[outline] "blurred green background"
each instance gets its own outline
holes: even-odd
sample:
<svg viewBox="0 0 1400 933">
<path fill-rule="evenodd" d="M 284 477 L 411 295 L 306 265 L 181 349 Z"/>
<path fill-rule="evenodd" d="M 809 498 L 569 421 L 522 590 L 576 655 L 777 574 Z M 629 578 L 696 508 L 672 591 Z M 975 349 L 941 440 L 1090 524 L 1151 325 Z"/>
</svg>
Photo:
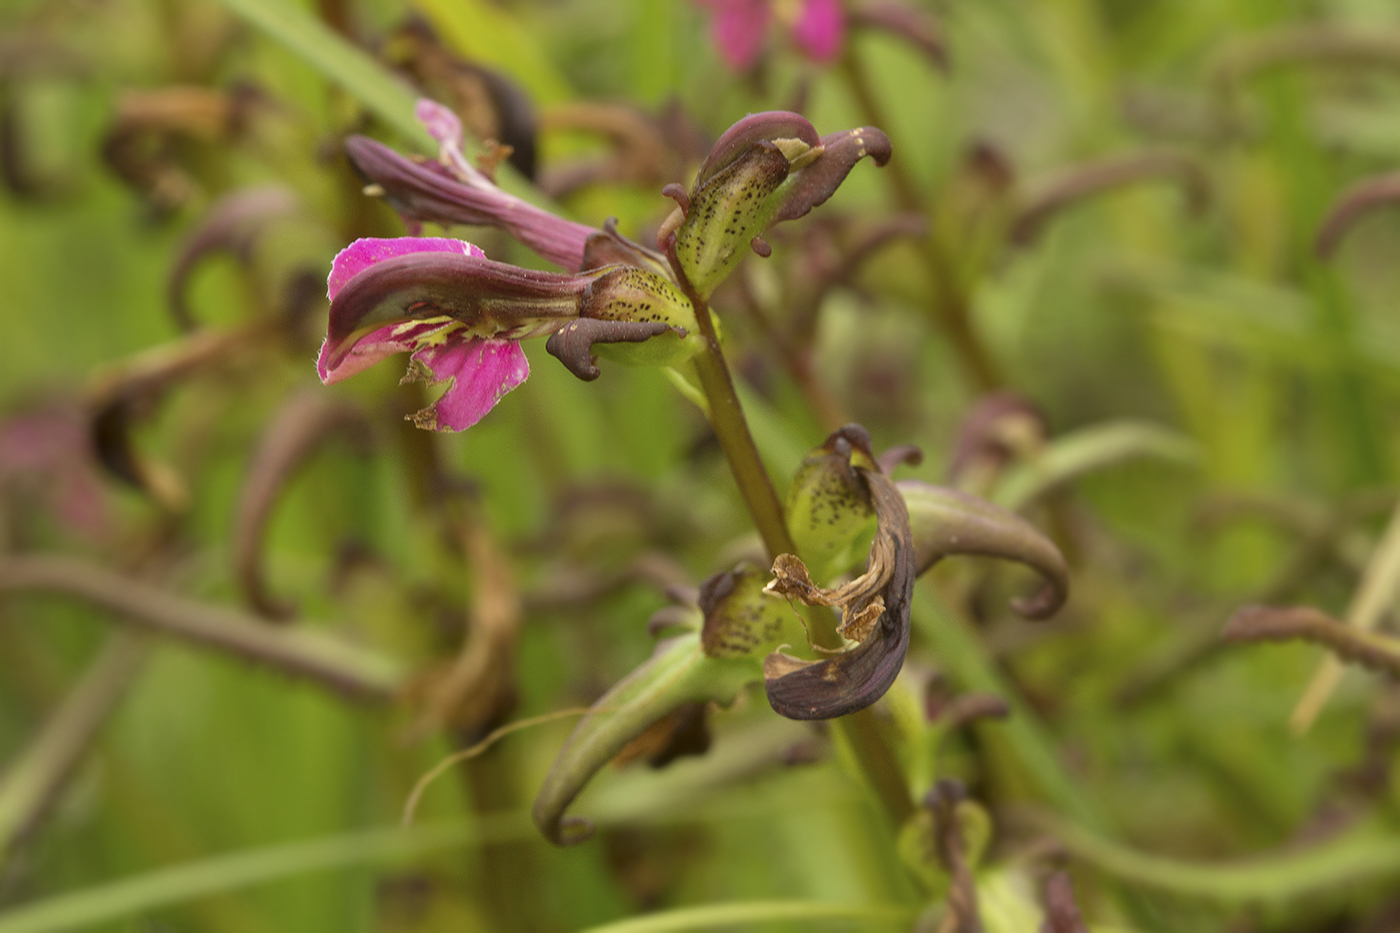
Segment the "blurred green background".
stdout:
<svg viewBox="0 0 1400 933">
<path fill-rule="evenodd" d="M 596 839 L 561 850 L 540 839 L 525 813 L 571 723 L 563 718 L 509 736 L 429 787 L 412 830 L 393 828 L 418 777 L 502 723 L 590 703 L 652 652 L 645 625 L 670 583 L 694 585 L 753 547 L 751 523 L 702 414 L 658 371 L 607 366 L 597 383 L 580 383 L 531 343 L 532 379 L 463 435 L 417 434 L 400 419 L 424 402 L 391 363 L 323 389 L 313 367 L 327 312 L 320 285 L 334 253 L 355 237 L 404 233 L 389 207 L 365 196 L 339 145 L 353 131 L 431 156 L 410 115 L 415 96 L 449 94 L 480 137 L 501 117 L 481 101 L 480 67 L 511 81 L 530 102 L 540 162 L 534 182 L 503 169 L 502 185 L 594 226 L 610 218 L 644 243 L 669 210 L 660 186 L 690 181 L 711 140 L 748 111 L 797 108 L 823 133 L 874 123 L 894 142 L 889 168 L 860 164 L 830 203 L 774 233 L 772 259 L 750 258 L 714 300 L 751 426 L 780 494 L 802 455 L 847 418 L 869 427 L 877 445 L 918 444 L 925 460 L 902 474 L 942 483 L 992 392 L 1035 416 L 983 433 L 979 470 L 956 481 L 1033 519 L 1059 543 L 1073 569 L 1070 605 L 1035 627 L 1006 608 L 1029 578 L 982 561 L 952 562 L 921 586 L 906 674 L 880 709 L 917 800 L 936 776 L 961 779 L 995 826 L 976 878 L 984 929 L 1038 930 L 1044 872 L 1066 866 L 1091 930 L 1377 932 L 1400 929 L 1400 694 L 1384 675 L 1349 670 L 1306 730 L 1294 710 L 1326 655 L 1316 645 L 1223 645 L 1221 626 L 1243 604 L 1309 605 L 1356 623 L 1365 580 L 1367 624 L 1390 627 L 1399 544 L 1383 534 L 1396 494 L 1400 384 L 1400 216 L 1392 210 L 1400 152 L 1400 14 L 1379 0 L 902 0 L 919 31 L 887 27 L 879 4 L 850 4 L 842 59 L 814 63 L 788 37 L 779 2 L 760 64 L 742 75 L 725 68 L 701 5 L 643 0 L 224 0 L 6 0 L 0 21 L 0 930 L 576 930 L 640 917 L 630 929 L 941 929 L 947 880 L 887 818 L 821 731 L 776 717 L 757 690 L 710 716 L 711 751 L 656 770 L 636 762 L 603 771 L 573 810 L 598 818 Z M 358 700 L 219 651 L 131 631 L 119 611 L 16 584 L 18 560 L 56 554 L 127 578 L 253 619 L 263 597 L 295 607 L 293 626 L 355 647 L 405 690 L 391 701 Z M 351 411 L 280 475 L 262 526 L 246 527 L 255 461 L 296 405 Z M 500 677 L 445 714 L 431 697 L 462 645 L 486 644 L 493 597 L 515 606 L 493 662 Z M 227 226 L 172 288 L 179 258 L 232 193 L 278 185 L 278 209 Z M 991 691 L 1014 703 L 1012 718 L 958 729 L 936 714 L 956 694 Z M 876 226 L 901 217 L 916 230 L 882 241 L 821 292 L 809 286 Z M 498 232 L 455 230 L 508 262 L 543 265 Z M 771 920 L 754 903 L 815 904 L 815 919 Z M 737 904 L 732 918 L 681 912 Z M 174 287 L 192 321 L 171 314 Z"/>
</svg>

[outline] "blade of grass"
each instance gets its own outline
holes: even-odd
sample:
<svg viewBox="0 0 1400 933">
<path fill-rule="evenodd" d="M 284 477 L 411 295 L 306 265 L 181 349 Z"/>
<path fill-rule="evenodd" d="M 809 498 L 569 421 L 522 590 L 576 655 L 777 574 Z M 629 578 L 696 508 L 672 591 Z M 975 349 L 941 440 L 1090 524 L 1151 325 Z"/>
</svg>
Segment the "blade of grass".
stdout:
<svg viewBox="0 0 1400 933">
<path fill-rule="evenodd" d="M 220 0 L 227 9 L 285 46 L 362 102 L 379 117 L 426 153 L 437 153 L 437 144 L 414 118 L 415 91 L 393 76 L 366 52 L 346 42 L 302 7 L 277 0 Z"/>
<path fill-rule="evenodd" d="M 530 838 L 535 831 L 524 812 L 485 816 L 469 824 L 382 829 L 331 836 L 315 840 L 253 849 L 154 871 L 125 880 L 83 889 L 0 914 L 0 933 L 48 933 L 105 922 L 216 893 L 272 882 L 296 875 L 406 860 L 449 849 Z"/>
<path fill-rule="evenodd" d="M 915 912 L 909 908 L 882 905 L 843 904 L 797 901 L 752 901 L 681 908 L 588 928 L 581 933 L 665 933 L 671 931 L 748 927 L 756 924 L 787 921 L 855 920 L 867 925 L 906 926 L 914 918 Z"/>
<path fill-rule="evenodd" d="M 1150 458 L 1186 466 L 1196 465 L 1200 458 L 1199 448 L 1191 439 L 1176 431 L 1144 422 L 1115 421 L 1078 430 L 1058 438 L 1036 458 L 1011 472 L 1000 485 L 994 497 L 997 503 L 1015 512 L 1050 490 L 1080 477 L 1133 459 Z"/>
<path fill-rule="evenodd" d="M 140 672 L 150 648 L 147 638 L 133 633 L 116 632 L 28 746 L 7 764 L 0 786 L 0 865 L 19 841 L 33 831 L 62 792 L 69 778 L 92 748 L 96 738 L 118 707 L 123 696 Z"/>
<path fill-rule="evenodd" d="M 278 0 L 219 0 L 226 8 L 283 45 L 353 96 L 423 153 L 436 155 L 439 146 L 414 116 L 414 106 L 419 94 L 414 89 L 396 77 L 365 51 L 347 42 L 323 23 L 301 8 Z M 553 209 L 549 202 L 511 166 L 503 164 L 496 169 L 496 180 L 502 188 L 547 209 Z M 472 149 L 477 142 L 469 137 L 463 141 Z"/>
<path fill-rule="evenodd" d="M 1348 609 L 1345 622 L 1363 633 L 1374 629 L 1392 603 L 1397 589 L 1400 585 L 1400 505 L 1396 506 L 1382 539 L 1367 566 L 1361 582 Z M 1290 716 L 1290 724 L 1296 734 L 1306 733 L 1333 693 L 1345 670 L 1343 663 L 1336 655 L 1328 653 Z"/>
<path fill-rule="evenodd" d="M 1218 863 L 1194 863 L 1145 854 L 1108 841 L 1082 829 L 1054 821 L 1052 831 L 1073 852 L 1106 873 L 1129 882 L 1181 894 L 1231 902 L 1282 901 L 1330 892 L 1354 892 L 1358 885 L 1383 879 L 1400 877 L 1400 840 L 1362 831 L 1347 834 L 1310 849 L 1281 855 Z"/>
</svg>

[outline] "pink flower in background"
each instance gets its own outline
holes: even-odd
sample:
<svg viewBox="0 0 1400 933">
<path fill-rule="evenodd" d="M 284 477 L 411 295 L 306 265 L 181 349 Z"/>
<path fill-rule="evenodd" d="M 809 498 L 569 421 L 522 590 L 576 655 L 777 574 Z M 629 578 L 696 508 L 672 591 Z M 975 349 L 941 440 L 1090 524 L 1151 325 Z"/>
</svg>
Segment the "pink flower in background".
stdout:
<svg viewBox="0 0 1400 933">
<path fill-rule="evenodd" d="M 696 4 L 711 15 L 711 36 L 723 60 L 735 71 L 747 71 L 757 62 L 763 49 L 769 28 L 776 19 L 797 47 L 818 62 L 830 63 L 840 54 L 845 34 L 845 18 L 838 0 L 695 0 Z"/>
<path fill-rule="evenodd" d="M 400 352 L 412 352 L 409 378 L 419 377 L 430 384 L 451 383 L 441 398 L 414 420 L 435 430 L 461 431 L 475 424 L 506 394 L 528 378 L 529 364 L 517 340 L 473 334 L 461 321 L 442 315 L 421 320 L 405 319 L 336 339 L 328 335 L 318 360 L 318 373 L 323 383 L 332 384 L 356 374 L 387 357 Z M 426 253 L 445 253 L 484 259 L 484 253 L 472 244 L 449 238 L 404 237 L 389 239 L 358 239 L 336 255 L 328 280 L 327 294 L 336 309 L 335 298 L 347 284 L 372 267 L 396 258 Z"/>
</svg>

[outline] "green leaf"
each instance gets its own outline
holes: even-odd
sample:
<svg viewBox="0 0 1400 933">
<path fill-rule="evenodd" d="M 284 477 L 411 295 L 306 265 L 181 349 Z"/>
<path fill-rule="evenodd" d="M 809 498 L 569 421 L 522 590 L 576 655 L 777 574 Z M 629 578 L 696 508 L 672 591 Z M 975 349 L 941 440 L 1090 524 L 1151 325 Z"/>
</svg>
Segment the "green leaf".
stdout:
<svg viewBox="0 0 1400 933">
<path fill-rule="evenodd" d="M 1192 467 L 1199 463 L 1200 451 L 1194 441 L 1178 432 L 1147 423 L 1124 421 L 1116 421 L 1083 429 L 1057 438 L 1037 458 L 1010 471 L 998 487 L 993 497 L 998 504 L 1013 511 L 1019 510 L 1048 491 L 1087 474 L 1135 459 L 1150 458 Z"/>
<path fill-rule="evenodd" d="M 750 658 L 721 659 L 706 657 L 697 632 L 659 643 L 653 656 L 603 695 L 572 732 L 559 753 L 537 797 L 533 810 L 535 823 L 550 841 L 563 845 L 584 841 L 593 833 L 592 823 L 582 818 L 564 818 L 565 811 L 590 779 L 628 744 L 655 723 L 684 703 L 715 701 L 728 706 L 746 684 L 763 679 L 759 660 Z"/>
</svg>

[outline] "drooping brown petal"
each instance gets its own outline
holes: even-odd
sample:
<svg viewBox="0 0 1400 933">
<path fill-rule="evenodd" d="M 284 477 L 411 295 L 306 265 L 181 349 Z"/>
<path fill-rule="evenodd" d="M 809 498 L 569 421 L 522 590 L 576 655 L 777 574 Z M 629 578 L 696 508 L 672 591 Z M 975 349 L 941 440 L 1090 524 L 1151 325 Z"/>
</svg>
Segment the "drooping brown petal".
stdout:
<svg viewBox="0 0 1400 933">
<path fill-rule="evenodd" d="M 901 669 L 908 646 L 912 589 L 916 577 L 914 540 L 904 499 L 892 481 L 879 470 L 867 446 L 852 467 L 867 493 L 878 524 L 864 574 L 839 588 L 823 589 L 813 586 L 799 558 L 781 554 L 774 567 L 775 580 L 769 585 L 770 591 L 814 605 L 834 605 L 842 608 L 843 620 L 838 632 L 860 643 L 853 648 L 812 663 L 776 651 L 765 659 L 764 672 L 769 702 L 778 713 L 793 719 L 828 719 L 854 712 L 874 704 L 890 687 Z"/>
<path fill-rule="evenodd" d="M 592 351 L 594 343 L 642 342 L 666 332 L 669 328 L 665 323 L 657 321 L 639 322 L 580 318 L 570 322 L 549 337 L 545 350 L 558 359 L 570 372 L 583 381 L 593 381 L 601 374 Z"/>
</svg>

